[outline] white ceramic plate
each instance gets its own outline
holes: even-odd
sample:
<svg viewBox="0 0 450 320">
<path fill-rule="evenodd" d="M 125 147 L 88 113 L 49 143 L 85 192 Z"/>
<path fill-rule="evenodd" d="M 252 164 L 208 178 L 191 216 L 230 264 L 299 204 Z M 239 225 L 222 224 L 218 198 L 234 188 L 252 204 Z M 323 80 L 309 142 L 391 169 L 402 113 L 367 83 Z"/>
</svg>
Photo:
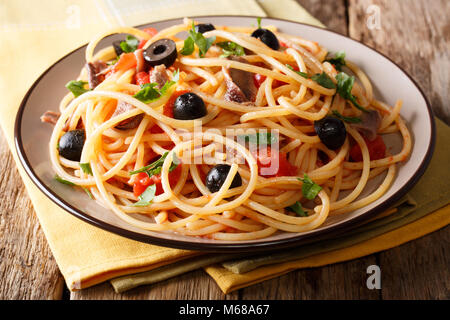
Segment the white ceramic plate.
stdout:
<svg viewBox="0 0 450 320">
<path fill-rule="evenodd" d="M 350 213 L 330 218 L 318 229 L 299 234 L 279 232 L 269 238 L 243 242 L 230 242 L 189 237 L 173 234 L 140 230 L 122 221 L 109 211 L 90 200 L 84 192 L 75 191 L 70 187 L 60 184 L 53 179 L 55 174 L 50 162 L 48 148 L 52 127 L 41 123 L 40 116 L 48 109 L 57 110 L 60 100 L 67 91 L 64 85 L 69 81 L 77 77 L 84 62 L 85 46 L 79 48 L 57 61 L 37 79 L 24 98 L 17 115 L 15 126 L 15 141 L 19 156 L 28 174 L 34 182 L 50 199 L 73 215 L 98 227 L 136 240 L 165 246 L 197 250 L 224 251 L 249 251 L 273 249 L 289 246 L 344 232 L 369 217 L 386 209 L 406 193 L 418 180 L 426 168 L 432 155 L 435 138 L 434 120 L 430 106 L 422 92 L 412 79 L 398 66 L 381 54 L 359 42 L 328 30 L 284 20 L 264 19 L 264 24 L 277 26 L 283 32 L 304 37 L 318 42 L 332 52 L 344 50 L 348 59 L 360 66 L 373 82 L 375 96 L 391 105 L 399 98 L 404 102 L 401 115 L 406 121 L 412 135 L 413 147 L 411 155 L 408 161 L 399 166 L 398 175 L 389 190 L 378 200 L 365 207 Z M 249 26 L 256 24 L 256 17 L 216 16 L 194 18 L 199 21 L 222 25 Z M 393 134 L 383 138 L 394 153 L 401 149 L 401 138 Z M 181 22 L 181 18 L 144 25 L 139 27 L 153 27 L 159 30 Z M 102 40 L 99 45 L 99 49 L 109 45 L 124 35 L 115 35 Z M 366 186 L 362 196 L 374 190 L 384 177 L 382 176 Z"/>
</svg>

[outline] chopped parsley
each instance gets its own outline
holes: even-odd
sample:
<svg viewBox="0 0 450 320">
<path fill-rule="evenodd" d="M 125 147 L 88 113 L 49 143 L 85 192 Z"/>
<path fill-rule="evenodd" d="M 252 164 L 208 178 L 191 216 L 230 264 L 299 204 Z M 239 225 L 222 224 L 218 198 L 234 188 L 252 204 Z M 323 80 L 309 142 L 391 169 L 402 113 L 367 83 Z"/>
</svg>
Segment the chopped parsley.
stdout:
<svg viewBox="0 0 450 320">
<path fill-rule="evenodd" d="M 66 180 L 62 178 L 57 175 L 56 176 L 55 174 L 54 179 L 57 181 L 63 184 L 65 184 L 71 186 L 76 186 L 76 184 Z"/>
<path fill-rule="evenodd" d="M 160 98 L 162 96 L 166 94 L 169 88 L 175 84 L 179 79 L 179 70 L 178 71 L 174 72 L 173 79 L 174 80 L 169 81 L 168 80 L 160 90 L 155 87 L 159 84 L 155 83 L 149 83 L 142 85 L 141 86 L 141 90 L 136 93 L 133 97 L 145 103 L 149 103 Z"/>
<path fill-rule="evenodd" d="M 299 216 L 303 217 L 307 217 L 308 215 L 303 209 L 303 208 L 300 202 L 297 201 L 292 205 L 291 206 L 284 208 L 295 213 Z"/>
<path fill-rule="evenodd" d="M 144 192 L 138 197 L 139 201 L 135 202 L 133 205 L 133 206 L 142 207 L 150 205 L 155 196 L 156 190 L 156 185 L 154 184 L 149 186 L 148 186 Z"/>
<path fill-rule="evenodd" d="M 77 97 L 86 92 L 91 90 L 85 88 L 85 85 L 89 83 L 85 81 L 78 81 L 72 80 L 66 84 L 66 88 L 72 92 L 75 97 Z"/>
<path fill-rule="evenodd" d="M 324 72 L 320 74 L 318 73 L 311 76 L 304 72 L 298 71 L 295 70 L 291 65 L 287 64 L 285 66 L 296 73 L 303 77 L 307 79 L 310 79 L 314 81 L 323 87 L 330 89 L 334 89 L 337 87 L 336 86 L 330 77 Z"/>
<path fill-rule="evenodd" d="M 162 167 L 163 164 L 169 152 L 165 152 L 159 159 L 149 165 L 143 167 L 137 170 L 133 171 L 132 171 L 128 174 L 133 175 L 142 172 L 146 172 L 149 177 L 161 173 Z M 170 164 L 169 172 L 171 172 L 177 167 L 180 162 L 180 161 L 174 153 L 174 157 L 171 166 Z"/>
<path fill-rule="evenodd" d="M 344 66 L 346 65 L 345 58 L 345 52 L 343 51 L 338 51 L 340 52 L 336 52 L 333 58 L 328 58 L 328 54 L 325 60 L 326 61 L 334 65 L 337 71 L 342 71 L 342 66 Z"/>
<path fill-rule="evenodd" d="M 192 27 L 189 31 L 189 37 L 185 39 L 183 47 L 180 52 L 183 55 L 189 55 L 193 53 L 194 49 L 194 43 L 198 47 L 199 51 L 199 56 L 202 57 L 204 56 L 214 42 L 216 38 L 215 36 L 207 38 L 204 37 L 202 33 L 195 31 L 195 25 L 192 21 Z"/>
<path fill-rule="evenodd" d="M 223 49 L 223 54 L 219 57 L 224 58 L 225 58 L 231 55 L 240 56 L 245 55 L 244 48 L 238 44 L 234 42 L 228 41 L 223 41 L 225 42 L 220 42 L 216 44 Z"/>
<path fill-rule="evenodd" d="M 133 36 L 132 35 L 128 35 L 126 38 L 126 40 L 121 42 L 120 45 L 121 48 L 123 52 L 127 53 L 134 52 L 137 48 L 139 44 L 139 40 Z"/>
<path fill-rule="evenodd" d="M 89 175 L 93 175 L 92 170 L 90 164 L 91 163 L 79 163 L 79 165 L 83 172 Z"/>
<path fill-rule="evenodd" d="M 303 179 L 299 178 L 299 180 L 303 182 L 302 188 L 302 192 L 303 196 L 309 200 L 313 200 L 322 189 L 322 187 L 321 187 L 309 178 L 307 174 L 304 174 L 304 178 Z"/>
<path fill-rule="evenodd" d="M 351 101 L 354 106 L 362 111 L 367 112 L 369 112 L 357 102 L 356 98 L 351 92 L 354 84 L 355 78 L 354 76 L 350 76 L 343 72 L 341 72 L 336 75 L 337 85 L 337 93 L 338 93 L 345 99 Z"/>
</svg>

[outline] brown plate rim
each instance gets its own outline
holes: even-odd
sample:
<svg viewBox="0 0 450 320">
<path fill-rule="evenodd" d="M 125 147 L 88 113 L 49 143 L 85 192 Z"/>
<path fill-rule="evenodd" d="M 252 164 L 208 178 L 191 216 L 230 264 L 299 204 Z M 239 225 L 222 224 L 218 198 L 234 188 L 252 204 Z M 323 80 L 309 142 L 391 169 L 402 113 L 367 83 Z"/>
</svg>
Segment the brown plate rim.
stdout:
<svg viewBox="0 0 450 320">
<path fill-rule="evenodd" d="M 18 157 L 27 174 L 39 189 L 53 202 L 74 216 L 90 224 L 110 232 L 141 242 L 173 248 L 214 252 L 256 252 L 286 248 L 315 241 L 340 234 L 378 213 L 387 209 L 407 193 L 418 181 L 428 166 L 434 151 L 436 136 L 436 128 L 434 118 L 434 114 L 429 101 L 423 91 L 417 83 L 403 68 L 379 51 L 359 41 L 328 29 L 286 19 L 270 18 L 264 18 L 269 20 L 282 21 L 302 25 L 338 35 L 359 43 L 382 56 L 399 68 L 412 82 L 425 100 L 428 112 L 431 129 L 431 134 L 428 149 L 422 162 L 416 171 L 406 183 L 393 195 L 377 206 L 355 218 L 335 226 L 309 234 L 299 235 L 291 238 L 266 241 L 255 243 L 249 242 L 223 243 L 200 243 L 180 240 L 166 239 L 131 231 L 115 226 L 93 217 L 71 205 L 51 190 L 45 184 L 37 175 L 30 164 L 23 146 L 21 134 L 21 123 L 25 107 L 29 97 L 39 82 L 50 70 L 67 57 L 88 45 L 86 44 L 70 52 L 51 65 L 33 84 L 27 92 L 20 105 L 16 117 L 14 131 L 14 140 Z M 239 15 L 207 15 L 205 16 L 195 16 L 190 18 L 215 18 L 219 17 L 226 18 L 257 18 L 257 16 Z M 178 21 L 183 18 L 176 18 L 152 22 L 135 27 L 138 28 L 152 23 Z"/>
</svg>

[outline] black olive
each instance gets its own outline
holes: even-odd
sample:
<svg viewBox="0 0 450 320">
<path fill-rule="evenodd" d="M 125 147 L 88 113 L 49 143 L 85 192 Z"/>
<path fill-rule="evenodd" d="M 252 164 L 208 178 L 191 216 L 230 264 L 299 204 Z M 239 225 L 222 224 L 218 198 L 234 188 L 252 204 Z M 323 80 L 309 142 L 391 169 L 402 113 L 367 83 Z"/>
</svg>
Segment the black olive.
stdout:
<svg viewBox="0 0 450 320">
<path fill-rule="evenodd" d="M 225 181 L 230 170 L 231 166 L 226 164 L 219 164 L 211 168 L 206 177 L 206 186 L 209 190 L 209 191 L 213 193 L 219 191 Z M 231 184 L 230 188 L 234 188 L 242 185 L 242 180 L 240 174 L 236 173 Z"/>
<path fill-rule="evenodd" d="M 251 36 L 259 39 L 265 44 L 269 47 L 274 50 L 278 50 L 280 46 L 279 42 L 277 38 L 274 33 L 267 29 L 259 28 L 254 31 L 251 35 Z"/>
<path fill-rule="evenodd" d="M 76 161 L 80 161 L 81 155 L 83 148 L 85 140 L 85 131 L 82 129 L 72 130 L 67 132 L 60 138 L 58 146 L 59 154 L 63 157 L 69 160 Z"/>
<path fill-rule="evenodd" d="M 170 39 L 160 39 L 153 43 L 143 52 L 143 56 L 146 61 L 150 66 L 155 67 L 153 66 L 164 64 L 168 68 L 176 61 L 177 55 L 176 45 L 174 41 Z"/>
<path fill-rule="evenodd" d="M 178 96 L 174 103 L 173 115 L 175 119 L 184 120 L 190 120 L 197 119 L 203 117 L 207 114 L 207 110 L 204 101 L 198 95 L 194 93 L 189 92 Z"/>
<path fill-rule="evenodd" d="M 343 122 L 339 119 L 330 116 L 326 116 L 326 117 L 320 120 L 314 122 L 314 128 L 321 141 L 326 147 L 330 149 L 335 150 L 341 147 L 344 143 L 347 135 L 345 126 Z"/>
<path fill-rule="evenodd" d="M 113 42 L 113 47 L 117 56 L 120 56 L 123 52 L 123 51 L 120 45 L 124 40 L 118 40 Z"/>
<path fill-rule="evenodd" d="M 207 24 L 199 24 L 194 27 L 195 31 L 202 34 L 209 31 L 215 30 L 215 26 L 209 23 Z"/>
</svg>

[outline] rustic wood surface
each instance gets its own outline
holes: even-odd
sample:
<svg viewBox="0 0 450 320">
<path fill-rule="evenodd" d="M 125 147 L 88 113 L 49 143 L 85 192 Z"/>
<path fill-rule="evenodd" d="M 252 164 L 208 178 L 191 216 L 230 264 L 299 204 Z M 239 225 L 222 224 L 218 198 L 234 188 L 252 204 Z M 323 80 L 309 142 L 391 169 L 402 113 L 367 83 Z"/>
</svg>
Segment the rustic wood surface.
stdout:
<svg viewBox="0 0 450 320">
<path fill-rule="evenodd" d="M 200 269 L 154 285 L 137 288 L 122 294 L 115 294 L 108 282 L 74 293 L 68 292 L 38 222 L 5 140 L 0 137 L 0 299 L 450 299 L 449 245 L 450 241 L 450 226 L 419 239 L 389 250 L 352 261 L 319 268 L 301 270 L 225 295 L 220 290 L 212 279 Z M 427 95 L 437 116 L 450 124 L 449 81 L 450 24 L 446 13 L 450 12 L 450 2 L 446 0 L 419 0 L 387 1 L 375 0 L 341 0 L 331 1 L 309 0 L 296 0 L 312 14 L 333 30 L 361 41 L 385 54 L 411 74 Z M 382 274 L 382 290 L 369 290 L 366 286 L 366 268 L 373 264 L 380 266 Z M 380 28 L 369 29 L 366 24 L 378 7 L 380 15 Z"/>
</svg>

